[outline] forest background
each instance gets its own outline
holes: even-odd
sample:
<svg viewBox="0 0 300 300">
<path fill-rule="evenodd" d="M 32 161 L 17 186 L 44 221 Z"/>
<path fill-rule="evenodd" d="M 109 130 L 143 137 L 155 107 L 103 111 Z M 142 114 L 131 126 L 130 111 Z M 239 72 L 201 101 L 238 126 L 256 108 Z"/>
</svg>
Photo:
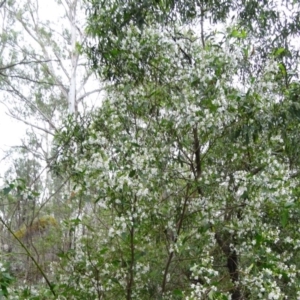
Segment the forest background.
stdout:
<svg viewBox="0 0 300 300">
<path fill-rule="evenodd" d="M 300 107 L 299 60 L 300 6 L 299 1 L 207 0 L 105 0 L 58 0 L 46 5 L 38 0 L 1 0 L 0 5 L 1 22 L 0 69 L 1 107 L 26 130 L 19 144 L 6 149 L 1 162 L 2 185 L 0 199 L 0 298 L 17 299 L 250 299 L 300 299 L 299 226 L 300 207 L 299 132 Z M 0 129 L 11 133 L 11 128 Z"/>
</svg>

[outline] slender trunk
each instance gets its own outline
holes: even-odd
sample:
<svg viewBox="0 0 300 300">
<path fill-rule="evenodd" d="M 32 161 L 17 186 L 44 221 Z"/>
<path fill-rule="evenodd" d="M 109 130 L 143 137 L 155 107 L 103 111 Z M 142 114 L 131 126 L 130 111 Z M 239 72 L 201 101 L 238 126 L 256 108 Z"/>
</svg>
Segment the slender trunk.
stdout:
<svg viewBox="0 0 300 300">
<path fill-rule="evenodd" d="M 69 113 L 74 114 L 78 113 L 77 112 L 76 101 L 76 75 L 78 59 L 78 53 L 76 53 L 76 40 L 77 36 L 76 31 L 76 0 L 74 4 L 74 6 L 70 5 L 70 10 L 69 15 L 70 13 L 71 33 L 71 43 L 72 47 L 71 60 L 72 67 L 71 74 L 69 91 L 68 96 L 68 101 Z"/>
</svg>

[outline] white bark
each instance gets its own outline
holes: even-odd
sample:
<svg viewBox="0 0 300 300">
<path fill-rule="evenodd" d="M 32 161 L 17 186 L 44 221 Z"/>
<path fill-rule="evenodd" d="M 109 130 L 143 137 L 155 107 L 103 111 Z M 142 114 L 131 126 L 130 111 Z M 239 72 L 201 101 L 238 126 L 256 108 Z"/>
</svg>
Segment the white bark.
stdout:
<svg viewBox="0 0 300 300">
<path fill-rule="evenodd" d="M 73 114 L 77 113 L 76 92 L 76 74 L 79 55 L 76 51 L 76 42 L 77 36 L 76 31 L 76 14 L 77 0 L 74 0 L 74 2 L 69 4 L 69 19 L 71 27 L 71 44 L 72 48 L 71 57 L 71 76 L 69 90 L 68 97 L 68 101 L 69 113 Z"/>
</svg>

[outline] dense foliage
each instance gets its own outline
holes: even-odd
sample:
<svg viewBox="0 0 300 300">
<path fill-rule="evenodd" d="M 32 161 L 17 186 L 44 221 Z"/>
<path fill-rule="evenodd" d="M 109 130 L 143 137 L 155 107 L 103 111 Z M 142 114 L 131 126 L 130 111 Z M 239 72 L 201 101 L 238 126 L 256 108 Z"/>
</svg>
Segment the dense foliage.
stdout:
<svg viewBox="0 0 300 300">
<path fill-rule="evenodd" d="M 34 299 L 188 299 L 296 299 L 300 297 L 299 266 L 300 233 L 297 225 L 300 211 L 298 131 L 300 112 L 298 98 L 300 87 L 298 77 L 298 49 L 294 41 L 299 35 L 299 4 L 285 1 L 284 5 L 292 11 L 289 15 L 279 3 L 269 1 L 112 1 L 90 0 L 86 2 L 88 16 L 88 41 L 77 48 L 89 57 L 92 69 L 106 82 L 106 94 L 100 108 L 85 116 L 70 116 L 55 136 L 52 150 L 56 160 L 50 167 L 59 179 L 69 176 L 73 191 L 65 206 L 75 209 L 68 219 L 61 221 L 61 230 L 74 233 L 71 246 L 56 253 L 60 258 L 52 261 L 49 274 L 43 274 L 47 287 L 37 284 L 35 289 L 11 290 L 20 297 Z M 56 240 L 63 239 L 63 235 L 57 235 Z"/>
</svg>

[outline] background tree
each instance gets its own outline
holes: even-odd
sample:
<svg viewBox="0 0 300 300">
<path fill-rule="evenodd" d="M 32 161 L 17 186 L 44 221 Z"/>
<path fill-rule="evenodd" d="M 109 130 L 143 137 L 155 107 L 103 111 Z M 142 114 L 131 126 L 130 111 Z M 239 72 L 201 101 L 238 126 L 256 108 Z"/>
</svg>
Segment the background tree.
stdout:
<svg viewBox="0 0 300 300">
<path fill-rule="evenodd" d="M 26 135 L 21 144 L 7 151 L 5 160 L 9 170 L 5 173 L 2 167 L 2 174 L 6 182 L 12 182 L 16 178 L 21 178 L 24 186 L 33 194 L 30 199 L 25 195 L 19 194 L 19 189 L 11 191 L 10 198 L 5 200 L 1 205 L 1 217 L 13 232 L 21 232 L 25 225 L 27 234 L 40 217 L 53 216 L 58 222 L 66 221 L 80 209 L 75 201 L 70 202 L 72 187 L 68 184 L 69 180 L 68 176 L 64 174 L 55 174 L 49 169 L 58 153 L 52 152 L 52 143 L 53 135 L 61 125 L 64 119 L 71 115 L 76 119 L 79 113 L 84 115 L 98 103 L 101 85 L 87 65 L 86 59 L 80 55 L 77 49 L 77 43 L 81 43 L 85 40 L 83 10 L 81 1 L 60 1 L 51 3 L 51 11 L 56 10 L 58 14 L 50 14 L 39 1 L 6 1 L 1 8 L 2 19 L 1 38 L 1 91 L 1 103 L 10 116 L 22 122 L 23 126 L 27 128 Z M 45 271 L 49 269 L 49 262 L 53 260 L 56 253 L 70 246 L 70 239 L 74 241 L 72 227 L 65 224 L 64 239 L 59 235 L 64 224 L 56 228 L 45 226 L 42 231 L 40 226 L 36 226 L 37 234 L 31 230 L 31 234 L 21 237 L 41 267 L 45 267 Z M 25 250 L 20 248 L 11 233 L 3 226 L 1 233 L 3 244 L 10 249 L 9 260 L 13 261 L 12 268 L 15 275 L 19 280 L 28 280 L 29 284 L 36 283 L 41 277 L 30 259 L 26 258 Z M 61 207 L 67 201 L 68 205 Z M 52 246 L 57 243 L 57 248 Z M 20 256 L 16 260 L 15 255 Z"/>
</svg>

